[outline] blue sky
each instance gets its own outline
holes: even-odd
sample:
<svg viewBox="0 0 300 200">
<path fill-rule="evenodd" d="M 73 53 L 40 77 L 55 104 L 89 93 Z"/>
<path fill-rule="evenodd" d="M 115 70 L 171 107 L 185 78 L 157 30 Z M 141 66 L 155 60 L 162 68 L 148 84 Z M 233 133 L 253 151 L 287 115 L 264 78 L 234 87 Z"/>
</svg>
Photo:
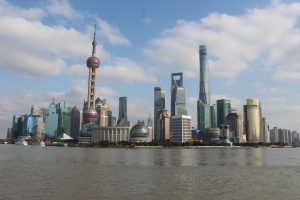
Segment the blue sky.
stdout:
<svg viewBox="0 0 300 200">
<path fill-rule="evenodd" d="M 126 1 L 108 0 L 103 1 L 67 0 L 40 1 L 32 0 L 22 1 L 14 0 L 10 1 L 0 0 L 0 136 L 4 137 L 14 114 L 29 114 L 31 104 L 46 108 L 53 98 L 57 101 L 65 101 L 68 106 L 76 105 L 81 108 L 83 100 L 87 97 L 87 81 L 88 71 L 85 65 L 86 59 L 91 55 L 93 24 L 97 23 L 97 55 L 101 61 L 101 66 L 97 73 L 97 93 L 100 98 L 105 98 L 114 115 L 118 117 L 118 96 L 128 96 L 128 110 L 129 118 L 133 124 L 139 119 L 146 119 L 153 111 L 153 88 L 158 85 L 165 89 L 167 94 L 167 109 L 169 109 L 170 93 L 170 77 L 172 72 L 183 72 L 188 111 L 196 125 L 196 102 L 199 91 L 199 68 L 198 45 L 207 44 L 211 77 L 211 87 L 212 101 L 222 98 L 230 99 L 234 108 L 240 111 L 247 98 L 258 98 L 262 104 L 263 113 L 270 125 L 299 131 L 300 101 L 299 87 L 300 73 L 300 34 L 299 30 L 300 10 L 300 2 L 288 0 L 284 1 L 250 0 L 239 1 L 233 0 L 219 1 L 215 0 L 165 1 L 150 1 L 130 0 Z"/>
</svg>

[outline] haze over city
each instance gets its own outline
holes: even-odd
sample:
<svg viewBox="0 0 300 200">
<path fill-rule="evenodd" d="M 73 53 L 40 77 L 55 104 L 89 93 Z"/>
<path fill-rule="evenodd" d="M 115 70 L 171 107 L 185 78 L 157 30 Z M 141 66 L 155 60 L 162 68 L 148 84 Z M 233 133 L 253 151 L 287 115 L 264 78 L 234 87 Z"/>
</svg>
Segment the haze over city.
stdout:
<svg viewBox="0 0 300 200">
<path fill-rule="evenodd" d="M 11 125 L 13 115 L 29 113 L 32 104 L 47 108 L 53 98 L 57 101 L 62 101 L 71 106 L 77 105 L 81 110 L 83 102 L 87 97 L 87 77 L 86 58 L 91 55 L 91 44 L 94 24 L 97 24 L 97 56 L 102 62 L 97 74 L 97 96 L 107 99 L 107 103 L 116 116 L 118 112 L 118 96 L 128 96 L 128 117 L 133 124 L 139 119 L 147 119 L 153 112 L 153 87 L 160 86 L 166 91 L 166 108 L 170 111 L 170 73 L 183 72 L 188 112 L 192 117 L 194 126 L 196 126 L 196 103 L 199 92 L 199 45 L 203 44 L 207 46 L 211 79 L 211 103 L 222 98 L 231 99 L 232 107 L 241 111 L 247 97 L 259 98 L 263 112 L 270 125 L 299 131 L 297 116 L 300 115 L 300 96 L 297 88 L 300 77 L 300 58 L 297 53 L 300 49 L 300 36 L 299 29 L 300 3 L 293 1 L 246 1 L 238 2 L 231 0 L 225 2 L 213 1 L 197 1 L 181 2 L 164 1 L 150 2 L 132 1 L 128 3 L 116 1 L 44 1 L 10 1 L 0 0 L 0 82 L 0 138 L 6 137 L 6 131 Z"/>
</svg>

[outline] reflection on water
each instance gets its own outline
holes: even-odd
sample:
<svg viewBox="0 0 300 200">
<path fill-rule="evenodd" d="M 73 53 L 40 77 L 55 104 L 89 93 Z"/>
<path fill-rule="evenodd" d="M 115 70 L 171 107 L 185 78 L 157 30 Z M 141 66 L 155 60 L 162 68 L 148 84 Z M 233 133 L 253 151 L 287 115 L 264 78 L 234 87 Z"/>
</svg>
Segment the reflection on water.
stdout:
<svg viewBox="0 0 300 200">
<path fill-rule="evenodd" d="M 284 199 L 296 199 L 300 194 L 298 187 L 300 183 L 300 148 L 281 149 L 261 148 L 231 148 L 167 149 L 135 149 L 93 148 L 36 147 L 8 145 L 0 145 L 0 170 L 5 173 L 0 173 L 0 199 L 169 199 Z"/>
</svg>

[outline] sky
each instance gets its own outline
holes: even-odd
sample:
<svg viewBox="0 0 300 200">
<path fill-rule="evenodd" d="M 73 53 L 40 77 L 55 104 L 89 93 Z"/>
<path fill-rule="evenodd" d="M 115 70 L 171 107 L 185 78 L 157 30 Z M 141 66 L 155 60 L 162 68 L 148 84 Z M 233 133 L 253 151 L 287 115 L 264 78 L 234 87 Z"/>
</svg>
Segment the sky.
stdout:
<svg viewBox="0 0 300 200">
<path fill-rule="evenodd" d="M 87 99 L 87 88 L 88 70 L 85 63 L 92 51 L 93 26 L 97 24 L 97 56 L 101 61 L 101 65 L 97 72 L 97 85 L 96 96 L 107 99 L 107 104 L 113 112 L 114 116 L 118 117 L 118 97 L 128 96 L 128 117 L 133 125 L 139 120 L 144 120 L 153 115 L 153 99 L 154 87 L 159 86 L 165 90 L 167 109 L 170 110 L 170 101 L 171 73 L 183 72 L 188 114 L 192 116 L 193 126 L 196 126 L 196 104 L 199 94 L 199 45 L 207 45 L 210 71 L 211 93 L 212 104 L 218 99 L 225 98 L 231 100 L 232 106 L 241 113 L 247 98 L 257 98 L 261 101 L 262 113 L 272 128 L 273 126 L 299 131 L 300 101 L 299 85 L 300 77 L 300 1 L 284 0 L 245 0 L 241 1 L 231 0 L 222 1 L 216 0 L 198 0 L 178 1 L 166 0 L 162 1 L 130 0 L 125 1 L 113 0 L 52 0 L 46 1 L 29 0 L 25 1 L 13 0 L 0 0 L 0 138 L 6 137 L 7 128 L 12 126 L 13 115 L 29 114 L 31 105 L 47 108 L 53 98 L 58 102 L 64 102 L 71 107 L 75 105 L 81 109 L 84 99 Z"/>
</svg>

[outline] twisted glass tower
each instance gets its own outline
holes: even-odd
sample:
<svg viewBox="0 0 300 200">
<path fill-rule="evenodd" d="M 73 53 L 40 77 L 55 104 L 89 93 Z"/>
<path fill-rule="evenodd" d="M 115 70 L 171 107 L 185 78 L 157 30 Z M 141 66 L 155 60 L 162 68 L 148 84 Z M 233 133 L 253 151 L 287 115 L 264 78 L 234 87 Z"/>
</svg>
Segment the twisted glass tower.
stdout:
<svg viewBox="0 0 300 200">
<path fill-rule="evenodd" d="M 197 102 L 197 123 L 198 129 L 203 130 L 203 132 L 205 128 L 207 128 L 211 127 L 210 108 L 210 90 L 209 71 L 207 55 L 207 50 L 205 45 L 200 45 L 199 50 L 200 70 L 200 83 L 199 98 Z"/>
<path fill-rule="evenodd" d="M 200 45 L 199 50 L 200 68 L 200 83 L 199 100 L 200 100 L 205 104 L 210 104 L 210 86 L 209 73 L 209 69 L 207 56 L 207 52 L 206 45 Z"/>
</svg>

